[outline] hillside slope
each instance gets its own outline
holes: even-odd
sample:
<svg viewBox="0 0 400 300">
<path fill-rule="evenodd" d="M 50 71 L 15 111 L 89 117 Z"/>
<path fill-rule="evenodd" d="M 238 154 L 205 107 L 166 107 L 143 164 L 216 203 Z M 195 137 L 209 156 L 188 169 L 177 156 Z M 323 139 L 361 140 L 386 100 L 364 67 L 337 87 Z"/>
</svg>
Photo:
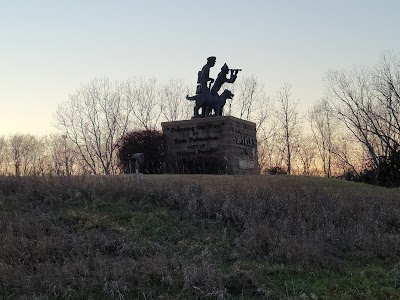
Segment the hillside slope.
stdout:
<svg viewBox="0 0 400 300">
<path fill-rule="evenodd" d="M 304 177 L 274 176 L 148 175 L 143 181 L 131 180 L 129 176 L 75 177 L 0 177 L 0 298 L 5 299 L 306 299 L 400 299 L 400 190 L 382 188 L 332 179 Z"/>
</svg>

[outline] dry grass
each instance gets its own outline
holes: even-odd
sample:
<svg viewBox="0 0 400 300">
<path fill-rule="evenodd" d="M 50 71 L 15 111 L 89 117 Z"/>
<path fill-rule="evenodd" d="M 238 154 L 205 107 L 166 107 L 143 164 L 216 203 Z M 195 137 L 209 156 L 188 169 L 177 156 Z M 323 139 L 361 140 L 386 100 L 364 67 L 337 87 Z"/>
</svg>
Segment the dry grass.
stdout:
<svg viewBox="0 0 400 300">
<path fill-rule="evenodd" d="M 124 177 L 44 177 L 0 177 L 0 299 L 290 299 L 375 299 L 383 297 L 398 299 L 400 268 L 398 263 L 400 255 L 400 190 L 381 188 L 336 180 L 316 178 L 277 176 L 200 176 L 161 175 L 145 177 L 141 182 Z M 336 288 L 341 279 L 349 276 L 355 280 Z M 384 282 L 377 282 L 379 288 L 374 288 L 375 278 L 383 278 Z M 365 275 L 367 269 L 373 273 Z M 319 274 L 316 278 L 309 274 Z"/>
</svg>

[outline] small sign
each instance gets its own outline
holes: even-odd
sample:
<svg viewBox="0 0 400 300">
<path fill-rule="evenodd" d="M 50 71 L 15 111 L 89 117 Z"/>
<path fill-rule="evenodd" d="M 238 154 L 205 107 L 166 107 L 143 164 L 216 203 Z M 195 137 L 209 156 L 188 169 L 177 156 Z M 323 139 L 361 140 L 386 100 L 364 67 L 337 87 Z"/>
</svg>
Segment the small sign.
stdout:
<svg viewBox="0 0 400 300">
<path fill-rule="evenodd" d="M 255 167 L 255 162 L 252 160 L 247 160 L 239 159 L 239 168 L 245 170 L 254 169 Z"/>
</svg>

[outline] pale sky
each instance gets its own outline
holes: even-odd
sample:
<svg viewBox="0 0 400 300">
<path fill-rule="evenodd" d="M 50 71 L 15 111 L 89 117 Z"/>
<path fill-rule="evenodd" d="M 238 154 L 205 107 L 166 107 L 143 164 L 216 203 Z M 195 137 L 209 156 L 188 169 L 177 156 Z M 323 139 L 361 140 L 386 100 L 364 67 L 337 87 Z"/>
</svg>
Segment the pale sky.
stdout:
<svg viewBox="0 0 400 300">
<path fill-rule="evenodd" d="M 183 78 L 195 88 L 197 73 L 205 63 L 208 56 L 217 56 L 217 62 L 211 73 L 211 77 L 216 77 L 221 66 L 226 63 L 231 67 L 244 69 L 238 76 L 255 75 L 265 86 L 266 94 L 272 96 L 287 82 L 292 84 L 293 97 L 300 100 L 303 109 L 310 106 L 323 95 L 322 79 L 329 69 L 350 69 L 359 65 L 374 66 L 377 62 L 382 52 L 387 50 L 400 53 L 399 27 L 400 1 L 396 0 L 307 0 L 270 0 L 225 1 L 159 0 L 155 1 L 89 0 L 7 0 L 0 0 L 0 136 L 15 133 L 44 134 L 54 132 L 52 121 L 56 108 L 81 86 L 94 78 L 106 76 L 112 80 L 124 80 L 134 76 L 155 77 L 162 81 L 172 78 Z"/>
</svg>

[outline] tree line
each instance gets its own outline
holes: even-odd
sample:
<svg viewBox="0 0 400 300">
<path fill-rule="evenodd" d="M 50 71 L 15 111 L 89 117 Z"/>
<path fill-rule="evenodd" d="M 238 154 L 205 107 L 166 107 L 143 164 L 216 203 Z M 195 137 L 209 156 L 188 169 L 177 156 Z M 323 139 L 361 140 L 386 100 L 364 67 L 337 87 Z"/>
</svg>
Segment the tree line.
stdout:
<svg viewBox="0 0 400 300">
<path fill-rule="evenodd" d="M 280 173 L 301 175 L 334 176 L 363 176 L 370 171 L 369 176 L 377 176 L 376 170 L 389 163 L 392 173 L 399 169 L 396 160 L 399 153 L 400 129 L 400 60 L 396 54 L 385 52 L 375 66 L 357 67 L 350 70 L 329 70 L 324 79 L 325 95 L 306 110 L 301 108 L 301 101 L 293 95 L 294 89 L 290 83 L 284 83 L 279 90 L 268 95 L 259 79 L 254 76 L 245 76 L 224 87 L 231 90 L 236 96 L 225 105 L 224 114 L 252 121 L 257 124 L 258 153 L 262 173 Z M 112 81 L 107 78 L 101 78 L 82 85 L 56 110 L 54 122 L 60 134 L 41 137 L 24 134 L 16 134 L 0 138 L 0 174 L 15 175 L 52 174 L 58 175 L 73 174 L 115 174 L 121 172 L 116 154 L 118 141 L 126 134 L 134 131 L 159 129 L 161 122 L 187 119 L 191 117 L 193 104 L 185 99 L 185 95 L 195 93 L 183 79 L 173 79 L 163 83 L 154 78 L 134 78 L 124 81 Z"/>
</svg>

